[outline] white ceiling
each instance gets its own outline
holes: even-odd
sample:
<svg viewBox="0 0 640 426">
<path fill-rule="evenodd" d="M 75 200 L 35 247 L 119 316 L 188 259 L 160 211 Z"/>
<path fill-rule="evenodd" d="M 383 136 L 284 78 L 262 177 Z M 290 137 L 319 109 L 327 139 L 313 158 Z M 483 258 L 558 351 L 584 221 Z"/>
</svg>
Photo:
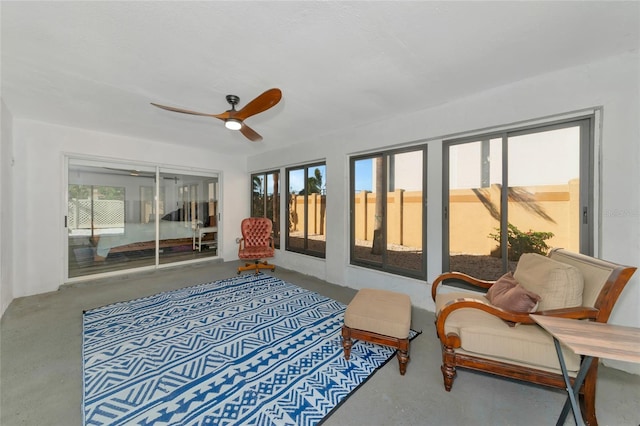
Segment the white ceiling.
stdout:
<svg viewBox="0 0 640 426">
<path fill-rule="evenodd" d="M 640 2 L 336 2 L 244 2 L 136 2 L 26 2 L 0 1 L 2 54 L 1 95 L 13 116 L 209 149 L 218 152 L 253 154 L 302 142 L 316 136 L 439 105 L 477 92 L 544 73 L 639 49 Z M 245 122 L 264 137 L 263 142 L 251 143 L 238 132 L 228 131 L 218 119 L 173 113 L 152 107 L 149 101 L 209 113 L 221 113 L 229 108 L 224 95 L 233 94 L 240 96 L 239 108 L 270 87 L 281 88 L 284 99 L 275 107 Z"/>
</svg>

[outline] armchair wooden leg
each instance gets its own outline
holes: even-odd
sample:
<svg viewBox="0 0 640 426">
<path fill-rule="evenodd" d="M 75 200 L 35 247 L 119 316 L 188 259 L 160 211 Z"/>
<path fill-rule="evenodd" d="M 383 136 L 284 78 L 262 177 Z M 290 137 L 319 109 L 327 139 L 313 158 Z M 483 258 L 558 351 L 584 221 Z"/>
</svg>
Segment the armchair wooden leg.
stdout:
<svg viewBox="0 0 640 426">
<path fill-rule="evenodd" d="M 455 363 L 453 361 L 455 354 L 453 348 L 445 346 L 443 348 L 443 364 L 441 367 L 441 369 L 443 376 L 445 390 L 448 392 L 451 390 L 454 379 L 455 379 L 456 373 Z"/>
</svg>

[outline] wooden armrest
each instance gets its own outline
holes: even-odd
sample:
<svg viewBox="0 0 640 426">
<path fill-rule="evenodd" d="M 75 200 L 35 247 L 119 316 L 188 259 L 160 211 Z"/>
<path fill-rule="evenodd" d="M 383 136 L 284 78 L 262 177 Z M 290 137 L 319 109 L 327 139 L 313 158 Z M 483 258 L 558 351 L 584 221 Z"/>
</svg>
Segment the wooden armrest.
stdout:
<svg viewBox="0 0 640 426">
<path fill-rule="evenodd" d="M 578 306 L 580 307 L 565 308 L 549 310 L 535 312 L 531 313 L 535 315 L 540 315 L 557 317 L 575 319 L 585 319 L 596 320 L 599 310 L 595 308 L 586 307 Z"/>
<path fill-rule="evenodd" d="M 487 289 L 491 287 L 496 281 L 490 281 L 479 279 L 463 273 L 459 272 L 448 272 L 440 275 L 433 281 L 431 290 L 432 298 L 435 302 L 437 291 L 437 287 L 446 280 L 450 279 L 454 279 L 459 280 L 476 287 L 483 289 Z"/>
<path fill-rule="evenodd" d="M 459 347 L 460 342 L 459 336 L 452 334 L 447 336 L 445 333 L 445 323 L 448 316 L 457 310 L 462 309 L 477 309 L 486 312 L 499 318 L 505 321 L 524 324 L 536 324 L 534 320 L 530 317 L 530 313 L 519 313 L 507 311 L 478 299 L 470 298 L 460 298 L 447 302 L 436 314 L 436 324 L 437 334 L 440 338 L 443 344 L 453 347 Z M 576 319 L 588 319 L 595 320 L 599 311 L 598 309 L 586 307 L 573 307 L 535 312 L 531 314 Z"/>
</svg>

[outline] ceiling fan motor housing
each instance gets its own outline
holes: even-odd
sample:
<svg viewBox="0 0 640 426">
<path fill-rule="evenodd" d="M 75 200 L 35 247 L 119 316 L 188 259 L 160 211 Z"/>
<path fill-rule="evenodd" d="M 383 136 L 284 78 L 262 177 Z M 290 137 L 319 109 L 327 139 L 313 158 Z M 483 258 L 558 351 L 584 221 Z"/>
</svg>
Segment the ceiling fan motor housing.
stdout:
<svg viewBox="0 0 640 426">
<path fill-rule="evenodd" d="M 235 109 L 235 105 L 236 105 L 239 103 L 240 99 L 238 96 L 234 95 L 226 95 L 226 99 L 228 103 L 232 106 L 232 109 Z"/>
</svg>

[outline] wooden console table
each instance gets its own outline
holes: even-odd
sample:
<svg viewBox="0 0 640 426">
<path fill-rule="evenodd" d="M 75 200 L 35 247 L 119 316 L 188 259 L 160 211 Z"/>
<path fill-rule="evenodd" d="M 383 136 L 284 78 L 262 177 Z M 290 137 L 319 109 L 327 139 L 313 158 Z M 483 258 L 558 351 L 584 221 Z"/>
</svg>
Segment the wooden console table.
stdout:
<svg viewBox="0 0 640 426">
<path fill-rule="evenodd" d="M 576 425 L 584 425 L 577 401 L 579 390 L 594 357 L 637 363 L 640 363 L 640 328 L 628 327 L 570 319 L 531 314 L 532 319 L 552 335 L 566 386 L 568 396 L 556 425 L 563 425 L 568 414 L 568 409 L 572 409 Z M 581 365 L 572 388 L 560 344 L 564 344 L 577 354 L 583 356 Z"/>
</svg>

